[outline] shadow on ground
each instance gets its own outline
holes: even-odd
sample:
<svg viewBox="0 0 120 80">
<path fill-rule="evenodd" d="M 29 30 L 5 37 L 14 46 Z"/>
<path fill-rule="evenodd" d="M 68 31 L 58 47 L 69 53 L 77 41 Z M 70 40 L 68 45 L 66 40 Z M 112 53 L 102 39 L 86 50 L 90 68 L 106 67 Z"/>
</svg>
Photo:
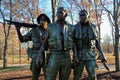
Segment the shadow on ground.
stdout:
<svg viewBox="0 0 120 80">
<path fill-rule="evenodd" d="M 3 80 L 24 80 L 32 78 L 32 76 L 23 76 L 19 77 L 14 77 L 6 79 L 0 79 Z M 39 75 L 42 76 L 44 76 L 44 74 Z"/>
<path fill-rule="evenodd" d="M 97 74 L 97 76 L 98 80 L 120 80 L 120 72 L 112 71 L 113 72 L 108 73 L 110 72 L 106 72 L 101 74 Z M 88 76 L 87 78 L 83 78 L 82 80 L 88 80 Z"/>
<path fill-rule="evenodd" d="M 101 74 L 97 74 L 97 76 L 98 80 L 120 80 L 120 72 L 117 72 L 113 71 L 109 73 L 107 72 Z M 29 76 L 25 76 L 15 77 L 7 78 L 5 79 L 6 78 L 0 80 L 27 80 L 31 79 L 32 76 L 31 75 Z M 87 79 L 89 78 L 85 77 L 80 80 L 89 80 Z M 39 76 L 42 77 L 41 76 L 44 77 L 44 74 L 42 74 Z M 44 80 L 44 78 L 42 78 L 38 80 Z M 73 80 L 73 76 L 72 78 L 69 80 Z"/>
</svg>

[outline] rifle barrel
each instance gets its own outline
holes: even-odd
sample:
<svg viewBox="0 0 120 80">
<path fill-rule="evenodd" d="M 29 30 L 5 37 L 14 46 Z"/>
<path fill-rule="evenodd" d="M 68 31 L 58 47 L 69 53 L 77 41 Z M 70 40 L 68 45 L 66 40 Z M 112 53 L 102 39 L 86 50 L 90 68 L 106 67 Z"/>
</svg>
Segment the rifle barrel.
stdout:
<svg viewBox="0 0 120 80">
<path fill-rule="evenodd" d="M 25 23 L 17 22 L 4 19 L 6 20 L 3 20 L 9 23 L 9 24 L 18 25 L 20 26 L 32 28 L 39 27 L 37 24 L 33 24 Z"/>
<path fill-rule="evenodd" d="M 108 71 L 109 71 L 109 68 L 106 62 L 103 62 L 103 64 Z"/>
<path fill-rule="evenodd" d="M 111 78 L 112 76 L 112 75 L 108 66 L 106 62 L 103 62 L 104 67 L 106 68 L 110 76 Z"/>
</svg>

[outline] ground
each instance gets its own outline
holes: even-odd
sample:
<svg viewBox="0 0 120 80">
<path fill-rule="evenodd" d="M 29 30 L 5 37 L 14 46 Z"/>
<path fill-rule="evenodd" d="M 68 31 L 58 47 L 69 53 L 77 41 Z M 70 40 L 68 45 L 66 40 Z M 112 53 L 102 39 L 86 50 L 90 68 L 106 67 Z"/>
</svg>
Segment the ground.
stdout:
<svg viewBox="0 0 120 80">
<path fill-rule="evenodd" d="M 31 80 L 32 75 L 30 70 L 28 69 L 20 69 L 22 70 L 9 71 L 5 71 L 0 73 L 0 80 Z M 111 75 L 110 77 L 110 74 L 106 71 L 108 70 L 103 69 L 99 69 L 98 68 L 97 73 L 98 80 L 120 80 L 120 72 L 116 72 L 111 69 L 111 73 L 110 71 Z M 87 77 L 88 76 L 85 70 L 82 77 L 82 80 L 88 80 Z M 42 72 L 39 78 L 39 80 L 44 80 L 44 75 Z M 70 80 L 73 80 L 73 70 L 71 73 Z"/>
<path fill-rule="evenodd" d="M 20 64 L 16 65 L 16 63 L 13 67 L 13 62 L 18 63 L 19 63 L 19 60 L 16 58 L 14 58 L 14 61 L 10 56 L 10 60 L 9 58 L 8 63 L 11 65 L 8 65 L 12 67 L 7 67 L 7 69 L 2 69 L 2 62 L 4 61 L 0 60 L 0 80 L 31 80 L 32 74 L 30 70 L 29 71 L 30 61 L 26 61 L 28 60 L 25 55 L 25 57 L 23 56 L 21 60 Z M 113 55 L 114 54 L 107 54 L 105 55 L 107 60 L 108 66 L 110 70 L 110 73 L 108 73 L 108 72 L 103 65 L 98 59 L 97 63 L 99 68 L 97 69 L 99 70 L 96 70 L 97 75 L 98 79 L 99 80 L 120 80 L 120 72 L 115 72 L 115 59 Z M 84 69 L 84 72 L 82 76 L 82 80 L 88 80 L 87 77 L 88 76 L 86 71 Z M 44 80 L 44 75 L 42 72 L 39 78 L 39 80 Z M 73 80 L 73 71 L 71 71 L 70 80 Z M 111 72 L 111 76 L 110 74 Z"/>
</svg>

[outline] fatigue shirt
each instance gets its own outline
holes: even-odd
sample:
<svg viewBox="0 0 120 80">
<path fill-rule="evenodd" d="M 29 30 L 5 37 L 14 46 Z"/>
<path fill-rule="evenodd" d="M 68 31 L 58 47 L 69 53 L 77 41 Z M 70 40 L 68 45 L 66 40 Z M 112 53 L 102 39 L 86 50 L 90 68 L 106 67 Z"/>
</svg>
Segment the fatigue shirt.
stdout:
<svg viewBox="0 0 120 80">
<path fill-rule="evenodd" d="M 88 23 L 90 24 L 86 26 L 80 24 L 80 22 L 78 22 L 75 26 L 75 41 L 77 49 L 78 58 L 81 60 L 84 60 L 95 59 L 95 51 L 94 51 L 96 39 L 98 38 L 98 33 L 95 25 L 91 23 Z M 85 26 L 87 28 L 86 34 L 88 38 L 85 38 L 89 40 L 82 39 L 84 38 L 83 34 L 85 34 L 82 32 L 85 30 Z M 83 29 L 82 27 L 84 27 L 84 30 Z"/>
<path fill-rule="evenodd" d="M 39 29 L 39 27 L 35 27 L 37 28 L 32 28 L 32 30 L 31 30 L 25 35 L 23 37 L 24 42 L 31 41 L 33 42 L 33 47 L 32 48 L 28 48 L 27 53 L 28 51 L 28 56 L 31 58 L 33 58 L 38 55 L 35 55 L 39 53 L 39 48 L 40 50 L 41 43 L 44 39 L 46 35 L 46 30 Z"/>
<path fill-rule="evenodd" d="M 64 42 L 64 48 L 61 46 L 63 46 L 62 43 L 61 33 L 60 29 L 60 25 L 58 24 L 57 23 L 57 22 L 53 23 L 52 23 L 48 25 L 48 29 L 49 35 L 48 43 L 50 51 L 53 50 L 64 50 L 62 49 L 67 50 L 68 50 L 72 49 L 73 45 L 73 41 L 74 31 L 74 27 L 70 24 L 66 23 L 64 26 L 63 33 L 64 39 L 63 44 Z"/>
</svg>

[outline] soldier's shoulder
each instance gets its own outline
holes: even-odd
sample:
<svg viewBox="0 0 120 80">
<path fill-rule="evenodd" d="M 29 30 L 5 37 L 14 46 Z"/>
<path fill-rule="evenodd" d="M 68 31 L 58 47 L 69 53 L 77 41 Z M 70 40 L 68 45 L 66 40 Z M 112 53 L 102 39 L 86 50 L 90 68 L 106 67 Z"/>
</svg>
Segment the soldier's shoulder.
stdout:
<svg viewBox="0 0 120 80">
<path fill-rule="evenodd" d="M 49 23 L 48 27 L 51 27 L 55 25 L 55 23 Z"/>
<path fill-rule="evenodd" d="M 95 24 L 91 23 L 90 24 L 92 28 L 93 29 L 97 31 L 98 33 L 98 28 Z"/>
<path fill-rule="evenodd" d="M 95 27 L 97 26 L 95 24 L 90 22 L 89 24 Z"/>
<path fill-rule="evenodd" d="M 55 29 L 54 28 L 56 25 L 56 23 L 50 23 L 47 28 L 49 30 Z"/>
<path fill-rule="evenodd" d="M 54 22 L 53 23 L 49 23 L 48 27 L 49 26 L 54 26 L 58 23 Z"/>
<path fill-rule="evenodd" d="M 92 25 L 93 28 L 97 28 L 97 26 L 95 24 L 91 23 L 89 23 L 91 27 Z"/>
</svg>

